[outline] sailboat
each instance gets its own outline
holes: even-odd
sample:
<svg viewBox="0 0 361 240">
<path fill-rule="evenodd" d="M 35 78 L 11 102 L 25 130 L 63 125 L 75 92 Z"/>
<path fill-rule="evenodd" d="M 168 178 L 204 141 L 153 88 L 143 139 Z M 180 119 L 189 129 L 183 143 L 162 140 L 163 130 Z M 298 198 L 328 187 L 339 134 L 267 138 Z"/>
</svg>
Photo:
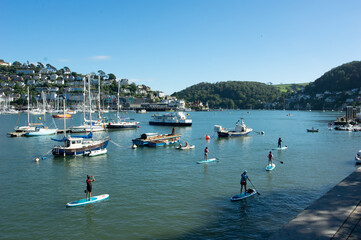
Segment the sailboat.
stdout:
<svg viewBox="0 0 361 240">
<path fill-rule="evenodd" d="M 109 129 L 115 130 L 118 129 L 134 129 L 138 127 L 139 122 L 135 121 L 129 121 L 129 118 L 120 118 L 119 115 L 119 105 L 120 107 L 119 99 L 119 95 L 120 83 L 118 80 L 118 84 L 117 103 L 117 116 L 116 121 L 112 121 L 107 122 L 106 127 Z"/>
<path fill-rule="evenodd" d="M 64 142 L 64 146 L 54 146 L 51 153 L 55 156 L 71 156 L 86 155 L 93 156 L 107 153 L 106 149 L 110 139 L 108 136 L 99 140 L 94 140 L 92 132 L 92 125 L 90 125 L 90 132 L 88 135 L 80 136 L 74 136 L 70 135 L 66 136 L 66 120 L 64 117 L 64 135 L 63 139 L 51 139 L 60 142 Z M 89 100 L 90 100 L 90 81 L 89 83 Z M 65 99 L 63 100 L 64 104 L 64 115 L 65 113 Z M 91 109 L 91 100 L 89 103 L 89 109 Z M 91 121 L 91 115 L 90 113 L 90 123 Z"/>
<path fill-rule="evenodd" d="M 57 132 L 57 128 L 53 128 L 53 129 L 47 127 L 42 123 L 30 123 L 30 114 L 29 103 L 30 105 L 29 96 L 30 96 L 29 91 L 29 87 L 27 90 L 27 100 L 28 104 L 27 109 L 27 122 L 28 124 L 24 126 L 19 126 L 14 129 L 16 133 L 22 133 L 26 136 L 36 136 L 49 135 L 56 134 Z M 43 97 L 43 104 L 44 108 L 45 108 L 45 101 Z M 45 119 L 45 109 L 44 109 L 43 114 L 44 112 L 44 121 Z M 39 119 L 41 119 L 40 116 Z M 13 135 L 16 136 L 16 135 L 17 134 Z"/>
<path fill-rule="evenodd" d="M 82 125 L 70 127 L 69 130 L 73 133 L 88 132 L 92 131 L 93 132 L 104 131 L 105 129 L 101 120 L 101 119 L 96 120 L 98 121 L 87 120 L 86 117 L 85 101 L 86 93 L 86 86 L 85 81 L 84 79 L 83 96 L 83 123 Z M 91 102 L 90 93 L 90 87 L 89 88 L 89 102 Z M 90 117 L 92 113 L 92 109 L 90 107 L 89 112 Z M 90 86 L 90 77 L 89 76 L 88 85 Z"/>
</svg>

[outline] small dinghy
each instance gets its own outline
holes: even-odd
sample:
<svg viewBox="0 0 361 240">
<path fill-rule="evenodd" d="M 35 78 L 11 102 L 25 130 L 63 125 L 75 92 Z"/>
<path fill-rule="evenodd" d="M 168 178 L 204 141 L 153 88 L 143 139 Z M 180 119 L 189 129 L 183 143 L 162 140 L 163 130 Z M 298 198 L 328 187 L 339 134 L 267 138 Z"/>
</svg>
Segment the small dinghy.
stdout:
<svg viewBox="0 0 361 240">
<path fill-rule="evenodd" d="M 176 147 L 178 148 L 177 149 L 181 150 L 185 150 L 194 149 L 195 147 L 195 145 L 182 146 L 180 145 Z"/>
<path fill-rule="evenodd" d="M 254 189 L 249 189 L 248 188 L 247 193 L 238 194 L 230 198 L 231 201 L 238 201 L 243 199 L 248 198 L 255 195 L 258 192 Z"/>
<path fill-rule="evenodd" d="M 103 149 L 95 150 L 91 150 L 88 155 L 89 156 L 91 157 L 105 154 L 107 153 L 107 149 L 105 148 Z"/>
</svg>

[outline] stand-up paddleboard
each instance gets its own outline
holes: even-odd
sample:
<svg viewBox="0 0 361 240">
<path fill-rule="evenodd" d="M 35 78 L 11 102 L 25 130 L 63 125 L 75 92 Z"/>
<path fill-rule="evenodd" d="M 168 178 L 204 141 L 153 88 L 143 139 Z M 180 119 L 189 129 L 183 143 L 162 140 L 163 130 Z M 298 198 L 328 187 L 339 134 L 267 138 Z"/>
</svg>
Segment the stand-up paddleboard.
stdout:
<svg viewBox="0 0 361 240">
<path fill-rule="evenodd" d="M 95 196 L 90 198 L 90 201 L 86 199 L 83 199 L 75 201 L 70 202 L 66 204 L 66 207 L 72 207 L 84 205 L 93 203 L 101 201 L 106 199 L 109 198 L 109 194 L 102 194 L 104 195 Z"/>
<path fill-rule="evenodd" d="M 231 201 L 237 201 L 253 196 L 258 192 L 254 189 L 248 189 L 246 194 L 244 193 L 241 194 L 243 195 L 239 194 L 238 194 L 230 198 Z"/>
<path fill-rule="evenodd" d="M 217 158 L 211 158 L 207 160 L 198 161 L 197 164 L 201 164 L 213 162 L 217 160 Z"/>
<path fill-rule="evenodd" d="M 281 147 L 274 148 L 271 150 L 284 150 L 288 148 L 289 147 L 285 146 L 283 147 L 279 148 Z"/>
<path fill-rule="evenodd" d="M 272 165 L 270 164 L 267 165 L 265 169 L 268 171 L 272 171 L 275 167 L 275 165 L 273 162 Z"/>
</svg>

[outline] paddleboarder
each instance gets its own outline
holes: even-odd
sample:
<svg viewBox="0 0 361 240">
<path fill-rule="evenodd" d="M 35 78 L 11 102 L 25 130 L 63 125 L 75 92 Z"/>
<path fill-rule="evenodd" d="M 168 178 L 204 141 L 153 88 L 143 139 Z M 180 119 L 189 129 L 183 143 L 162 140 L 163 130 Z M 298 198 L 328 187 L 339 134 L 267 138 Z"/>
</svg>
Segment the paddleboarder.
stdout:
<svg viewBox="0 0 361 240">
<path fill-rule="evenodd" d="M 86 182 L 87 186 L 86 193 L 86 199 L 90 201 L 92 189 L 92 182 L 96 181 L 95 180 L 94 176 L 92 176 L 87 175 L 87 179 Z M 90 178 L 92 177 L 92 179 Z"/>
<path fill-rule="evenodd" d="M 268 165 L 272 165 L 273 164 L 273 160 L 272 162 L 273 158 L 273 155 L 271 151 L 270 151 L 268 155 Z"/>
<path fill-rule="evenodd" d="M 278 140 L 278 147 L 281 148 L 281 145 L 282 141 L 281 136 Z"/>
<path fill-rule="evenodd" d="M 244 186 L 245 192 L 245 196 L 247 192 L 247 179 L 250 180 L 247 174 L 247 172 L 245 169 L 244 171 L 241 175 L 240 185 L 241 183 L 240 195 L 242 195 L 242 190 Z"/>
<path fill-rule="evenodd" d="M 206 160 L 208 160 L 208 156 L 209 150 L 207 146 L 204 150 L 204 160 L 208 161 Z"/>
</svg>

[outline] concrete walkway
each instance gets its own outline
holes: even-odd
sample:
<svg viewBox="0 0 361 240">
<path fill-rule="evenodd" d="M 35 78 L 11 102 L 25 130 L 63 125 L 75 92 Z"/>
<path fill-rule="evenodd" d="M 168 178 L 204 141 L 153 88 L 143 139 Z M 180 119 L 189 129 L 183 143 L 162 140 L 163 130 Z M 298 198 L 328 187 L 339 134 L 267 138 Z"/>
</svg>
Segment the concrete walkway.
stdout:
<svg viewBox="0 0 361 240">
<path fill-rule="evenodd" d="M 347 177 L 314 203 L 308 207 L 295 218 L 288 223 L 280 230 L 271 235 L 269 239 L 272 240 L 299 240 L 331 239 L 335 240 L 346 239 L 350 240 L 361 239 L 361 168 L 359 168 Z"/>
</svg>

